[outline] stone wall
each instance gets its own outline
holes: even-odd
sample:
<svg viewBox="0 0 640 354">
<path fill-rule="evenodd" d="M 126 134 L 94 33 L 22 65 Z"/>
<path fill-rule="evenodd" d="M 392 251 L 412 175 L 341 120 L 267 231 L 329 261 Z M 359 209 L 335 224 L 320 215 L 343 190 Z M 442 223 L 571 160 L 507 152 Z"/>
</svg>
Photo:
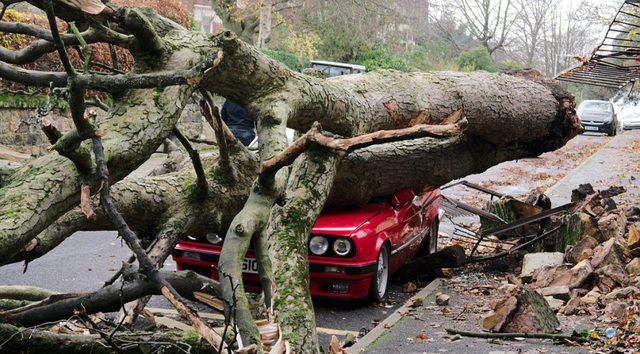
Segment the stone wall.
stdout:
<svg viewBox="0 0 640 354">
<path fill-rule="evenodd" d="M 41 119 L 38 115 L 36 108 L 29 104 L 4 104 L 0 100 L 0 144 L 18 152 L 39 156 L 47 153 L 47 148 L 50 144 L 41 129 Z M 183 112 L 178 127 L 183 134 L 188 138 L 211 141 L 215 140 L 212 129 L 204 120 L 195 101 L 190 100 Z M 61 132 L 66 132 L 74 126 L 68 110 L 57 110 L 46 116 Z"/>
<path fill-rule="evenodd" d="M 41 118 L 38 117 L 35 109 L 31 108 L 14 108 L 0 107 L 0 144 L 19 152 L 30 154 L 34 156 L 39 156 L 47 153 L 46 148 L 50 145 L 45 135 L 41 130 Z M 52 112 L 53 114 L 46 117 L 61 131 L 68 131 L 72 126 L 72 122 L 67 111 L 56 110 Z"/>
</svg>

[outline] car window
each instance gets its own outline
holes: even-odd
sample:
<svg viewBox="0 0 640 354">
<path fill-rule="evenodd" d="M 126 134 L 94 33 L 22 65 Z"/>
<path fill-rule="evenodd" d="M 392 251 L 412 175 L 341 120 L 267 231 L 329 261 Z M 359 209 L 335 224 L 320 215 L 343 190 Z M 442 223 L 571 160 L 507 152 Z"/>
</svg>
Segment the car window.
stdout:
<svg viewBox="0 0 640 354">
<path fill-rule="evenodd" d="M 586 110 L 594 110 L 601 111 L 612 112 L 612 106 L 609 102 L 595 101 L 586 101 L 581 104 L 581 109 Z"/>
</svg>

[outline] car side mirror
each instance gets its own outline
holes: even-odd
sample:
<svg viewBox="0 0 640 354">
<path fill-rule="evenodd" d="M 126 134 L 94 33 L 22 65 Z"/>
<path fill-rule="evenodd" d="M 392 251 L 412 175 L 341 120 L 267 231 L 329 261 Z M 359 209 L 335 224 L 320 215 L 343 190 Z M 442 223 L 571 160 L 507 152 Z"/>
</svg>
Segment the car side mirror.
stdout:
<svg viewBox="0 0 640 354">
<path fill-rule="evenodd" d="M 406 188 L 397 192 L 390 198 L 390 202 L 394 208 L 400 208 L 405 206 L 411 202 L 415 198 L 415 194 L 411 188 Z"/>
</svg>

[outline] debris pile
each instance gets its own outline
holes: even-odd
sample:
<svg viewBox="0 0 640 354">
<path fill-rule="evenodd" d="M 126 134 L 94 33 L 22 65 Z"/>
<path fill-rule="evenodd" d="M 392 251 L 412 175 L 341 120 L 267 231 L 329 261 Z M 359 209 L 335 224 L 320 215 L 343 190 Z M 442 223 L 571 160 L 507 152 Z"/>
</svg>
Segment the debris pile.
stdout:
<svg viewBox="0 0 640 354">
<path fill-rule="evenodd" d="M 556 222 L 564 222 L 566 226 L 555 239 L 556 249 L 565 245 L 564 252 L 549 252 L 529 253 L 524 256 L 520 278 L 524 284 L 515 289 L 511 285 L 506 296 L 494 302 L 491 311 L 482 321 L 485 329 L 497 332 L 529 332 L 551 333 L 560 325 L 554 313 L 565 315 L 597 315 L 599 319 L 610 324 L 611 329 L 606 336 L 610 341 L 623 340 L 630 343 L 638 343 L 638 309 L 640 305 L 640 221 L 640 209 L 633 207 L 621 212 L 611 197 L 624 192 L 624 188 L 614 187 L 596 193 L 590 185 L 582 185 L 572 193 L 573 208 L 564 215 L 558 216 Z"/>
</svg>

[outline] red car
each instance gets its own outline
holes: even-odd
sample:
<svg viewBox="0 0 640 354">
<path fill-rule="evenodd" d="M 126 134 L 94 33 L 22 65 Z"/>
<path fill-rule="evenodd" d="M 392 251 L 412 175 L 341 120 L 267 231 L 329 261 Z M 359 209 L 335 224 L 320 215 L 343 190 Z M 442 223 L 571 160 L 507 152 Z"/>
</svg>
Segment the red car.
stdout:
<svg viewBox="0 0 640 354">
<path fill-rule="evenodd" d="M 376 301 L 384 301 L 387 295 L 390 275 L 400 268 L 407 260 L 419 254 L 429 254 L 436 250 L 439 219 L 440 189 L 417 195 L 408 187 L 388 198 L 376 198 L 363 207 L 358 209 L 325 208 L 315 224 L 309 239 L 309 259 L 310 289 L 313 296 L 350 299 L 359 299 L 369 297 Z M 179 270 L 193 270 L 203 275 L 218 279 L 217 265 L 223 241 L 219 236 L 212 234 L 205 240 L 197 240 L 190 237 L 180 241 L 172 254 Z M 253 251 L 249 250 L 244 261 L 243 277 L 245 288 L 259 290 L 260 285 L 257 273 L 257 265 Z"/>
</svg>

